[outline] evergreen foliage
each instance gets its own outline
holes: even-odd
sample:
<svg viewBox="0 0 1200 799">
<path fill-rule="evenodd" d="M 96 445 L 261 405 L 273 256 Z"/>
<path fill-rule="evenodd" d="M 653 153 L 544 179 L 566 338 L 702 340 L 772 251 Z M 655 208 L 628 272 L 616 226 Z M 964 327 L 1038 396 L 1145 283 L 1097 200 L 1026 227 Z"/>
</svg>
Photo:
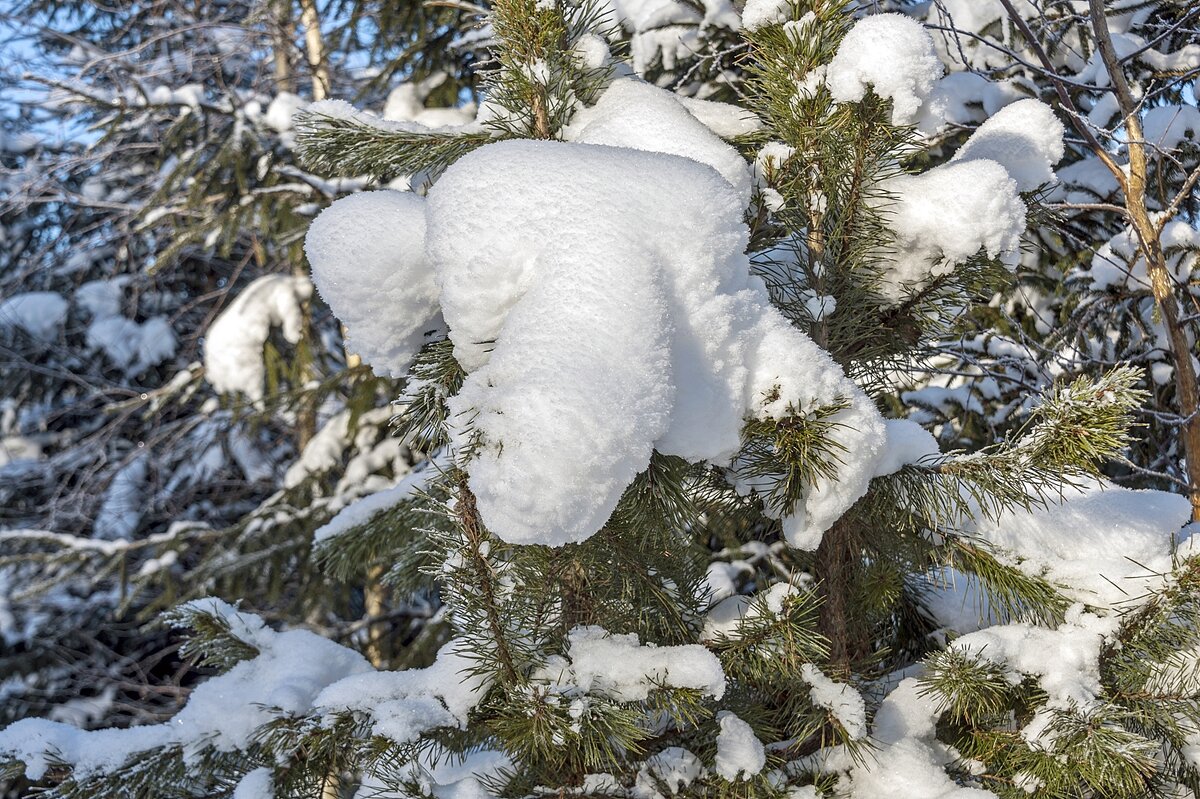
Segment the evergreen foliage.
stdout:
<svg viewBox="0 0 1200 799">
<path fill-rule="evenodd" d="M 126 470 L 146 428 L 194 456 L 230 430 L 292 464 L 208 498 L 203 492 L 239 461 L 164 482 L 205 497 L 109 537 L 13 498 L 0 563 L 10 602 L 47 598 L 55 615 L 103 630 L 112 611 L 148 620 L 191 631 L 176 654 L 181 672 L 206 675 L 175 720 L 137 730 L 85 732 L 28 718 L 0 733 L 1 776 L 48 797 L 371 797 L 684 796 L 720 799 L 1022 796 L 1107 799 L 1200 793 L 1200 568 L 1185 545 L 1178 496 L 1125 493 L 1102 476 L 1130 468 L 1183 474 L 1176 466 L 1143 466 L 1139 422 L 1164 395 L 1117 350 L 1054 374 L 1038 358 L 1098 320 L 1064 285 L 1053 287 L 1070 330 L 1045 332 L 1037 354 L 1013 366 L 1037 372 L 1038 395 L 1013 379 L 989 343 L 1015 333 L 985 328 L 1013 279 L 1002 252 L 985 241 L 961 259 L 940 251 L 917 280 L 892 281 L 909 232 L 899 227 L 910 175 L 924 175 L 955 146 L 896 118 L 900 97 L 878 78 L 859 100 L 845 99 L 828 77 L 863 9 L 848 0 L 743 4 L 743 18 L 775 9 L 761 25 L 719 23 L 722 4 L 680 2 L 666 22 L 706 39 L 688 66 L 661 47 L 647 60 L 647 28 L 591 1 L 494 0 L 486 10 L 463 4 L 328 4 L 323 32 L 332 49 L 308 65 L 333 70 L 335 92 L 368 106 L 394 77 L 412 84 L 444 68 L 450 92 L 469 92 L 476 73 L 487 113 L 458 126 L 385 119 L 328 102 L 307 107 L 286 130 L 247 132 L 243 99 L 210 97 L 165 121 L 175 101 L 129 108 L 97 94 L 90 121 L 108 125 L 95 173 L 123 175 L 139 138 L 159 157 L 121 236 L 141 251 L 94 260 L 87 270 L 165 285 L 180 316 L 215 317 L 210 294 L 178 285 L 219 273 L 227 286 L 289 287 L 261 345 L 264 393 L 225 398 L 173 353 L 144 393 L 122 386 L 88 402 L 119 419 L 106 434 L 74 428 L 55 445 L 59 471 L 123 455 Z M 631 72 L 618 57 L 626 44 L 649 77 L 689 100 L 731 94 L 756 120 L 748 132 L 709 122 L 755 166 L 744 239 L 754 276 L 789 323 L 826 351 L 855 392 L 822 405 L 791 402 L 783 384 L 762 393 L 741 423 L 741 447 L 729 463 L 695 462 L 656 449 L 599 531 L 576 544 L 511 543 L 489 527 L 471 476 L 486 450 L 525 443 L 487 441 L 461 403 L 472 375 L 448 306 L 400 382 L 376 377 L 341 346 L 341 330 L 297 271 L 307 219 L 340 192 L 389 185 L 425 195 L 454 164 L 505 139 L 553 140 L 542 147 L 580 147 L 576 124 Z M 1021 192 L 1006 181 L 1047 271 L 1084 253 L 1051 231 L 1045 190 Z M 794 545 L 787 525 L 864 468 L 870 482 L 809 549 Z M 1075 541 L 1083 567 L 1153 550 L 1158 560 L 1115 574 L 1120 600 L 1094 587 L 1108 572 L 1080 575 L 1059 551 Z M 476 10 L 490 52 L 443 64 L 443 49 Z M 851 423 L 878 424 L 878 452 L 856 452 L 837 435 Z M 23 380 L 20 388 L 66 414 L 63 382 Z M 228 10 L 239 25 L 271 41 L 266 5 Z M 1168 4 L 1147 4 L 1148 19 L 1179 36 L 1189 16 Z M 30 331 L 10 327 L 26 362 L 53 362 Z M 1083 14 L 1039 22 L 1078 46 Z M 637 129 L 639 149 L 663 158 L 654 123 L 687 137 L 656 119 Z M 675 104 L 689 122 L 736 109 Z M 84 241 L 67 224 L 40 257 Z M 356 54 L 387 64 L 366 78 L 345 64 Z M 941 381 L 940 374 L 995 377 L 992 387 Z M 19 659 L 38 664 L 45 641 L 27 640 Z M 64 291 L 78 279 L 52 272 L 43 288 Z M 945 450 L 912 420 L 935 422 Z M 855 416 L 859 403 L 901 418 Z M 243 600 L 256 616 L 201 594 Z M 67 322 L 54 344 L 80 336 Z M 1023 398 L 987 420 L 1020 387 Z M 28 221 L 34 202 L 7 212 Z M 38 714 L 28 700 L 11 718 Z M 226 716 L 221 702 L 253 708 Z M 292 307 L 302 329 L 287 332 Z"/>
</svg>

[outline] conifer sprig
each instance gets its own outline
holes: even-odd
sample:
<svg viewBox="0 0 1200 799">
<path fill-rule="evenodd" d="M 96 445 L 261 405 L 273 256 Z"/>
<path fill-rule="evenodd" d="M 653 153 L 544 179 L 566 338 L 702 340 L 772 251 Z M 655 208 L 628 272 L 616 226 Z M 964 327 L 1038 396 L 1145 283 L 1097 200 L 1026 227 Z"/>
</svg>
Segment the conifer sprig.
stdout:
<svg viewBox="0 0 1200 799">
<path fill-rule="evenodd" d="M 373 120 L 365 114 L 335 115 L 316 110 L 306 110 L 297 113 L 294 119 L 296 143 L 303 165 L 323 175 L 346 175 L 367 177 L 382 183 L 404 176 L 420 174 L 436 175 L 465 154 L 494 139 L 490 132 L 445 132 L 421 129 L 420 125 Z"/>
</svg>

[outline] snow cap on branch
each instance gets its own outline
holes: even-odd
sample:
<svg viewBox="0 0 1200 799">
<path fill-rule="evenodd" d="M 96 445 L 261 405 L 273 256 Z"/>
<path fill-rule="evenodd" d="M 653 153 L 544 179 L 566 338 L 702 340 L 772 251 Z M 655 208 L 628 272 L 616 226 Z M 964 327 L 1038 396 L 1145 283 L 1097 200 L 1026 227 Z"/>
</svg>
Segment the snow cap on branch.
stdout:
<svg viewBox="0 0 1200 799">
<path fill-rule="evenodd" d="M 842 103 L 862 101 L 869 86 L 879 97 L 892 100 L 892 124 L 905 125 L 915 122 L 922 104 L 943 72 L 943 67 L 935 52 L 932 39 L 921 24 L 903 15 L 890 13 L 869 16 L 857 22 L 845 36 L 828 68 L 826 80 L 833 99 Z"/>
<path fill-rule="evenodd" d="M 593 144 L 504 142 L 482 147 L 452 165 L 430 191 L 428 200 L 387 201 L 376 207 L 326 211 L 337 224 L 313 225 L 307 245 L 321 291 L 339 295 L 351 328 L 405 333 L 414 327 L 394 310 L 442 308 L 458 361 L 468 374 L 460 393 L 449 401 L 460 453 L 473 449 L 469 470 L 483 520 L 493 532 L 510 542 L 558 545 L 585 539 L 603 526 L 629 483 L 648 463 L 652 451 L 725 465 L 738 452 L 742 422 L 845 403 L 833 435 L 868 464 L 815 487 L 807 507 L 797 509 L 796 525 L 810 543 L 865 491 L 883 430 L 877 412 L 827 355 L 772 307 L 762 283 L 750 276 L 743 219 L 750 172 L 739 156 L 664 91 L 635 81 L 615 81 L 595 108 L 583 115 L 570 135 Z M 384 308 L 365 298 L 352 263 L 338 254 L 349 248 L 378 254 L 374 285 L 416 286 L 419 298 L 395 297 Z M 410 239 L 403 246 L 406 259 L 384 254 L 388 249 L 358 244 L 342 225 L 358 220 L 358 231 L 425 230 L 424 277 Z M 436 282 L 437 301 L 424 292 Z M 406 279 L 386 279 L 388 268 Z"/>
<path fill-rule="evenodd" d="M 401 377 L 430 332 L 440 328 L 435 277 L 424 257 L 425 227 L 422 198 L 410 193 L 385 190 L 349 195 L 330 206 L 312 222 L 305 244 L 317 290 L 334 313 L 349 329 L 348 347 L 380 374 Z"/>
</svg>

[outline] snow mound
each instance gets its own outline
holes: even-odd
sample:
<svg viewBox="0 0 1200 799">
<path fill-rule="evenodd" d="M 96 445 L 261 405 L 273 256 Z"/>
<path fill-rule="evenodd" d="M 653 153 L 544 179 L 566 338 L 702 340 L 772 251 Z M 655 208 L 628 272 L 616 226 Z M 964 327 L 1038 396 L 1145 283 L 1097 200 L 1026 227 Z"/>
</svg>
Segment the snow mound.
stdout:
<svg viewBox="0 0 1200 799">
<path fill-rule="evenodd" d="M 262 400 L 265 393 L 265 368 L 263 360 L 263 348 L 273 327 L 281 327 L 284 338 L 290 343 L 297 343 L 302 336 L 304 320 L 302 304 L 311 297 L 312 285 L 306 278 L 284 275 L 267 275 L 257 279 L 244 288 L 226 310 L 221 313 L 209 328 L 204 345 L 205 375 L 212 386 L 220 393 L 241 392 L 254 401 Z"/>
<path fill-rule="evenodd" d="M 790 0 L 747 0 L 741 16 L 743 29 L 750 31 L 770 25 L 781 24 L 791 18 L 791 5 Z"/>
<path fill-rule="evenodd" d="M 1005 168 L 993 160 L 955 160 L 918 175 L 899 175 L 888 179 L 880 186 L 895 199 L 886 208 L 887 223 L 895 235 L 891 256 L 892 266 L 885 276 L 881 290 L 886 299 L 895 302 L 903 298 L 906 292 L 921 288 L 933 278 L 950 273 L 960 263 L 982 251 L 992 258 L 1016 253 L 1026 225 L 1026 207 L 1018 194 L 1018 186 Z"/>
<path fill-rule="evenodd" d="M 902 15 L 889 13 L 869 16 L 857 22 L 845 36 L 827 70 L 826 79 L 833 100 L 840 102 L 860 102 L 870 87 L 879 96 L 892 101 L 892 125 L 907 125 L 916 121 L 922 104 L 943 72 L 942 62 L 937 57 L 932 39 L 919 22 Z"/>
<path fill-rule="evenodd" d="M 698 690 L 705 696 L 719 699 L 724 695 L 726 684 L 724 673 L 715 655 L 702 645 L 662 646 L 640 644 L 636 634 L 615 635 L 597 626 L 580 626 L 568 633 L 568 663 L 558 659 L 542 669 L 542 678 L 561 687 L 570 687 L 581 692 L 604 696 L 620 702 L 644 701 L 655 687 L 660 686 Z"/>
<path fill-rule="evenodd" d="M 1005 554 L 1006 559 L 1030 573 L 1039 575 L 1065 587 L 1072 598 L 1096 607 L 1108 607 L 1133 602 L 1161 583 L 1157 575 L 1171 571 L 1171 555 L 1175 536 L 1190 517 L 1190 503 L 1180 495 L 1154 490 L 1133 490 L 1100 481 L 1065 491 L 1061 501 L 1051 502 L 1046 508 L 1008 510 L 995 521 L 980 519 L 972 532 Z"/>
<path fill-rule="evenodd" d="M 872 737 L 877 746 L 872 756 L 851 769 L 848 795 L 861 799 L 996 799 L 996 795 L 989 791 L 959 785 L 946 774 L 945 766 L 958 760 L 960 756 L 936 739 L 936 724 L 940 714 L 937 696 L 923 694 L 921 685 L 914 677 L 903 680 L 882 702 L 875 716 Z"/>
<path fill-rule="evenodd" d="M 410 193 L 386 190 L 353 194 L 338 201 L 322 212 L 310 226 L 305 245 L 317 290 L 336 316 L 349 328 L 349 347 L 379 374 L 401 377 L 430 332 L 441 327 L 437 309 L 437 288 L 434 272 L 427 267 L 424 256 L 425 224 L 422 199 Z"/>
<path fill-rule="evenodd" d="M 0 303 L 0 327 L 17 326 L 31 337 L 46 342 L 53 341 L 66 317 L 69 306 L 68 302 L 60 295 L 54 292 L 27 292 L 14 295 Z"/>
<path fill-rule="evenodd" d="M 1063 142 L 1064 128 L 1050 107 L 1038 100 L 1028 99 L 1006 106 L 983 122 L 954 156 L 953 161 L 958 163 L 987 159 L 999 163 L 1016 183 L 1019 191 L 1027 192 L 1055 181 L 1053 167 L 1062 159 L 1064 152 Z"/>
<path fill-rule="evenodd" d="M 684 102 L 672 92 L 637 79 L 618 79 L 613 81 L 593 106 L 579 110 L 564 135 L 568 140 L 582 143 L 606 145 L 682 156 L 712 166 L 739 192 L 744 204 L 749 202 L 751 186 L 750 169 L 739 153 L 715 134 L 709 124 L 724 129 L 749 125 L 745 113 L 733 106 L 701 101 Z"/>
<path fill-rule="evenodd" d="M 765 767 L 766 761 L 765 747 L 755 734 L 750 725 L 731 712 L 723 711 L 718 714 L 719 731 L 716 742 L 715 772 L 727 781 L 748 781 Z"/>
<path fill-rule="evenodd" d="M 746 418 L 777 419 L 836 403 L 849 404 L 835 420 L 834 439 L 857 457 L 834 479 L 815 484 L 784 525 L 793 544 L 815 547 L 822 532 L 865 492 L 886 437 L 878 412 L 838 365 L 771 305 L 763 283 L 750 275 L 744 214 L 751 180 L 748 164 L 669 93 L 634 79 L 615 80 L 594 107 L 579 112 L 565 143 L 514 141 L 486 145 L 451 165 L 423 199 L 378 192 L 338 201 L 314 223 L 306 242 L 318 286 L 368 359 L 399 375 L 426 323 L 439 306 L 466 382 L 450 403 L 456 453 L 472 453 L 467 469 L 484 523 L 509 543 L 558 545 L 585 540 L 604 525 L 630 481 L 645 468 L 653 451 L 727 467 L 739 450 Z"/>
<path fill-rule="evenodd" d="M 370 671 L 371 667 L 360 654 L 305 630 L 274 632 L 256 617 L 240 613 L 217 599 L 204 600 L 205 608 L 229 620 L 235 635 L 259 649 L 259 656 L 239 663 L 226 673 L 203 682 L 192 691 L 184 708 L 166 723 L 124 729 L 116 728 L 86 731 L 67 724 L 39 719 L 23 719 L 0 731 L 0 753 L 23 761 L 28 779 L 39 781 L 53 761 L 64 761 L 74 767 L 76 779 L 113 770 L 137 753 L 172 745 L 183 746 L 185 759 L 196 757 L 207 745 L 223 752 L 248 749 L 255 731 L 280 715 L 307 713 L 322 688 L 351 674 Z"/>
<path fill-rule="evenodd" d="M 352 674 L 325 687 L 314 700 L 314 706 L 327 712 L 354 710 L 370 714 L 375 719 L 374 732 L 399 743 L 411 741 L 434 727 L 465 728 L 469 714 L 482 699 L 490 685 L 489 678 L 472 673 L 474 662 L 463 650 L 462 642 L 456 639 L 449 642 L 440 649 L 433 664 L 426 668 L 397 671 L 371 671 Z"/>
<path fill-rule="evenodd" d="M 450 409 L 480 436 L 470 473 L 484 521 L 498 535 L 514 543 L 561 544 L 585 539 L 603 526 L 627 484 L 646 466 L 652 449 L 697 461 L 728 462 L 739 450 L 741 423 L 750 414 L 779 419 L 790 405 L 807 410 L 845 398 L 852 402 L 839 430 L 851 450 L 875 451 L 881 427 L 876 412 L 830 358 L 772 307 L 760 282 L 750 278 L 740 194 L 708 167 L 681 158 L 575 144 L 508 142 L 481 148 L 451 167 L 430 192 L 427 211 L 430 260 L 440 276 L 442 306 L 459 363 L 470 373 Z M 843 511 L 865 491 L 867 475 L 848 474 L 824 490 Z"/>
<path fill-rule="evenodd" d="M 801 677 L 811 686 L 810 697 L 814 704 L 829 711 L 844 729 L 851 739 L 861 739 L 867 736 L 866 708 L 864 699 L 851 685 L 832 680 L 812 664 L 805 664 L 801 669 Z"/>
<path fill-rule="evenodd" d="M 1178 150 L 1185 141 L 1190 141 L 1192 147 L 1200 146 L 1200 108 L 1186 105 L 1167 105 L 1156 107 L 1146 111 L 1142 122 L 1144 139 L 1155 148 L 1161 151 Z"/>
</svg>

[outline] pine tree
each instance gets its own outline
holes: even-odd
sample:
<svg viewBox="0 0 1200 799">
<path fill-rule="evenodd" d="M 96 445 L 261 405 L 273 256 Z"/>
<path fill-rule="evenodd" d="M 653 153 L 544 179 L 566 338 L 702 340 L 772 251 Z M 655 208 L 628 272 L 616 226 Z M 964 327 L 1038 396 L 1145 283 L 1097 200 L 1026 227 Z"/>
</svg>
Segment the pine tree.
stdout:
<svg viewBox="0 0 1200 799">
<path fill-rule="evenodd" d="M 381 580 L 394 594 L 440 607 L 409 647 L 410 669 L 378 670 L 358 653 L 304 629 L 280 630 L 216 598 L 188 601 L 166 619 L 191 631 L 185 653 L 218 670 L 169 724 L 89 732 L 31 719 L 0 732 L 8 773 L 52 783 L 49 796 L 603 796 L 1100 797 L 1186 796 L 1200 788 L 1190 751 L 1199 728 L 1195 564 L 1172 541 L 1191 514 L 1183 497 L 1108 485 L 1100 469 L 1129 448 L 1132 415 L 1145 400 L 1137 370 L 1123 366 L 1050 385 L 1007 436 L 967 451 L 946 451 L 905 413 L 903 384 L 971 309 L 1007 286 L 1026 225 L 1043 214 L 1040 191 L 1062 153 L 1062 127 L 1049 107 L 1031 99 L 990 117 L 947 162 L 932 166 L 916 132 L 943 69 L 928 32 L 907 16 L 855 13 L 851 3 L 749 1 L 740 16 L 739 106 L 704 101 L 639 80 L 613 55 L 611 19 L 591 3 L 495 0 L 487 18 L 493 49 L 476 122 L 438 127 L 382 119 L 335 100 L 308 106 L 296 130 L 303 163 L 327 174 L 410 175 L 410 191 L 373 190 L 337 200 L 308 227 L 306 249 L 318 293 L 348 330 L 348 344 L 376 373 L 404 380 L 396 434 L 421 462 L 397 484 L 349 504 L 315 532 L 315 558 L 333 580 Z"/>
</svg>

